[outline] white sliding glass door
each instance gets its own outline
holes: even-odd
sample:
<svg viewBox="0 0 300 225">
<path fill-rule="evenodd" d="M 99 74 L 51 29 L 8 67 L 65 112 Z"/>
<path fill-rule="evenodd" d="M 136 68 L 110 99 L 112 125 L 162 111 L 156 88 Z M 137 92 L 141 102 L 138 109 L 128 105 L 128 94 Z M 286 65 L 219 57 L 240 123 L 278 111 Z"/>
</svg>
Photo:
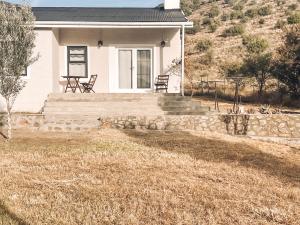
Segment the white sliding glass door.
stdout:
<svg viewBox="0 0 300 225">
<path fill-rule="evenodd" d="M 118 66 L 119 71 L 118 76 L 119 84 L 119 90 L 123 92 L 141 92 L 151 90 L 152 86 L 152 49 L 135 49 L 131 48 L 131 49 L 125 48 L 127 49 L 119 49 L 118 54 Z"/>
</svg>

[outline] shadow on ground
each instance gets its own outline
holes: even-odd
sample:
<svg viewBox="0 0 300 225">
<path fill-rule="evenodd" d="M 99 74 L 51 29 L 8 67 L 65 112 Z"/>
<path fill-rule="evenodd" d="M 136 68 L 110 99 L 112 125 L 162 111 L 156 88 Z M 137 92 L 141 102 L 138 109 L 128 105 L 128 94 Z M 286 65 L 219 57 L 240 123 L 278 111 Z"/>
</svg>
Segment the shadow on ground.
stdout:
<svg viewBox="0 0 300 225">
<path fill-rule="evenodd" d="M 272 176 L 276 176 L 283 181 L 292 183 L 299 184 L 300 180 L 300 166 L 297 164 L 286 159 L 280 158 L 270 154 L 265 153 L 251 146 L 245 144 L 228 142 L 220 140 L 212 140 L 197 136 L 195 136 L 188 132 L 159 132 L 147 131 L 125 130 L 123 132 L 137 143 L 143 145 L 181 154 L 187 154 L 198 160 L 204 160 L 210 162 L 225 162 L 234 163 L 244 167 L 257 169 L 258 170 L 263 170 Z"/>
<path fill-rule="evenodd" d="M 19 217 L 14 213 L 10 211 L 6 205 L 0 200 L 0 225 L 30 225 L 27 223 Z"/>
</svg>

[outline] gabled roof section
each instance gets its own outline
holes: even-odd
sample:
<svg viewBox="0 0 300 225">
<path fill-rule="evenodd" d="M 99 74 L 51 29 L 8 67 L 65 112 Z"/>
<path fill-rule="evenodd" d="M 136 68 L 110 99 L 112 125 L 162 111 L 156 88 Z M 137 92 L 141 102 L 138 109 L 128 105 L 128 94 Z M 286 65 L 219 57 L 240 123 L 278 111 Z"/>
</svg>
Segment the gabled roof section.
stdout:
<svg viewBox="0 0 300 225">
<path fill-rule="evenodd" d="M 119 22 L 122 23 L 133 23 L 144 22 L 142 23 L 151 22 L 176 23 L 187 22 L 186 17 L 180 9 L 165 10 L 162 8 L 96 8 L 70 7 L 33 7 L 32 9 L 35 16 L 37 22 L 42 22 L 46 21 L 49 22 L 53 21 L 58 22 L 82 22 L 115 23 Z"/>
</svg>

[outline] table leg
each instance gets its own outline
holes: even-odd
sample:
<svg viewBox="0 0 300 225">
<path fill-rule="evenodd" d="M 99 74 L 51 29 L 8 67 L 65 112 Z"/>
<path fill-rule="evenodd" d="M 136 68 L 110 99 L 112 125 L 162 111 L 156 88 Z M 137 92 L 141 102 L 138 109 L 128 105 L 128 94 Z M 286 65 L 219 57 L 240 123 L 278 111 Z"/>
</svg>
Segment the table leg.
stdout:
<svg viewBox="0 0 300 225">
<path fill-rule="evenodd" d="M 82 92 L 80 85 L 80 78 L 75 78 L 75 83 L 76 87 L 75 88 L 75 93 L 77 88 L 78 88 L 81 94 Z"/>
<path fill-rule="evenodd" d="M 67 93 L 68 89 L 71 88 L 73 92 L 73 90 L 71 84 L 70 78 L 67 78 L 67 84 L 65 89 L 65 93 Z"/>
</svg>

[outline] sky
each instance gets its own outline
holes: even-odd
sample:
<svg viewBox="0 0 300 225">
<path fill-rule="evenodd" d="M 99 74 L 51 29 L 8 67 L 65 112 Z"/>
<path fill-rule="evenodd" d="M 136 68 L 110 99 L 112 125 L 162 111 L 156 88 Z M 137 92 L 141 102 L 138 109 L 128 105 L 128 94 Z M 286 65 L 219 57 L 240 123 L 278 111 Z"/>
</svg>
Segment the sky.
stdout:
<svg viewBox="0 0 300 225">
<path fill-rule="evenodd" d="M 154 7 L 163 2 L 163 0 L 26 0 L 29 1 L 32 6 L 49 6 L 53 7 L 60 6 L 64 6 L 91 7 Z M 8 2 L 15 3 L 20 3 L 23 1 L 21 0 L 7 0 Z"/>
</svg>

